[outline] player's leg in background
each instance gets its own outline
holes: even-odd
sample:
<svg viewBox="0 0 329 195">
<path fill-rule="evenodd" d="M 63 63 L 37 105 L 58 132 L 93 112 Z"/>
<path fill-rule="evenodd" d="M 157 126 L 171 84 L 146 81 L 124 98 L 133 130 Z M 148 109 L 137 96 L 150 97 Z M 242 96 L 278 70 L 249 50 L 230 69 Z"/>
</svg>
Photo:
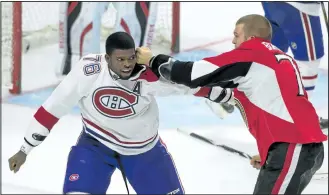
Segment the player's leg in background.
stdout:
<svg viewBox="0 0 329 195">
<path fill-rule="evenodd" d="M 322 58 L 324 55 L 324 47 L 323 38 L 319 16 L 312 16 L 300 11 L 288 3 L 282 2 L 263 2 L 262 4 L 264 9 L 265 15 L 272 23 L 273 35 L 272 43 L 284 51 L 287 52 L 287 45 L 283 44 L 288 42 L 295 59 L 298 64 L 302 77 L 303 84 L 308 94 L 309 100 L 314 90 L 318 75 L 319 66 Z M 319 122 L 322 129 L 328 128 L 328 120 L 321 118 Z M 276 30 L 278 25 L 281 30 Z"/>
<path fill-rule="evenodd" d="M 155 25 L 157 14 L 157 2 L 147 2 L 139 1 L 137 2 L 120 2 L 115 4 L 116 9 L 118 10 L 117 14 L 117 18 L 115 26 L 115 31 L 124 31 L 131 35 L 135 42 L 136 47 L 145 46 L 149 47 L 151 46 L 155 29 Z"/>
<path fill-rule="evenodd" d="M 322 34 L 319 16 L 312 16 L 302 12 L 297 9 L 291 5 L 287 3 L 283 2 L 267 2 L 262 4 L 265 11 L 265 15 L 271 16 L 268 18 L 278 25 L 282 29 L 286 39 L 287 39 L 295 60 L 296 60 L 299 66 L 301 73 L 303 81 L 304 86 L 307 92 L 309 97 L 312 95 L 313 90 L 314 90 L 321 58 L 324 56 L 323 36 Z M 281 40 L 275 39 L 275 37 L 272 41 L 274 45 L 278 46 L 280 49 Z M 272 24 L 273 28 L 274 37 L 276 36 L 275 25 Z"/>
<path fill-rule="evenodd" d="M 262 2 L 262 6 L 265 14 L 265 17 L 270 21 L 272 28 L 272 39 L 271 41 L 273 45 L 274 45 L 284 52 L 287 52 L 289 47 L 288 39 L 286 38 L 282 28 L 280 27 L 279 23 L 281 23 L 280 20 L 285 17 L 284 13 L 281 13 L 281 10 L 278 10 L 277 6 L 279 6 L 278 4 L 282 3 L 280 2 Z M 280 15 L 281 18 L 278 18 L 277 15 Z"/>
<path fill-rule="evenodd" d="M 168 151 L 163 141 L 159 140 L 155 147 L 149 151 L 145 153 L 139 155 L 129 156 L 122 156 L 122 162 L 125 169 L 126 174 L 127 178 L 137 194 L 183 194 L 185 193 L 180 179 L 177 171 L 172 157 Z"/>
<path fill-rule="evenodd" d="M 323 143 L 316 143 L 301 145 L 303 144 L 275 143 L 270 146 L 266 162 L 260 170 L 256 185 L 255 184 L 254 194 L 301 194 L 305 188 L 309 183 L 315 173 L 322 166 L 324 156 Z"/>
<path fill-rule="evenodd" d="M 100 151 L 101 144 L 97 140 L 93 138 L 89 135 L 84 132 L 80 135 L 77 145 L 73 146 L 69 154 L 66 171 L 64 184 L 63 189 L 64 194 L 75 192 L 80 192 L 92 194 L 105 194 L 109 186 L 111 177 L 115 169 L 116 164 L 112 165 L 109 163 L 104 161 L 105 157 Z"/>
<path fill-rule="evenodd" d="M 307 92 L 309 97 L 311 96 L 316 84 L 316 80 L 318 76 L 318 70 L 320 63 L 321 59 L 324 55 L 324 51 L 323 38 L 319 16 L 312 16 L 302 12 L 297 9 L 291 5 L 287 3 L 281 2 L 270 2 L 269 5 L 275 4 L 276 6 L 271 10 L 271 14 L 275 17 L 278 24 L 283 30 L 295 59 L 299 66 L 301 73 L 303 81 L 304 86 Z"/>
<path fill-rule="evenodd" d="M 288 4 L 285 4 L 292 10 L 288 10 L 290 14 L 289 17 L 295 25 L 291 25 L 287 23 L 282 24 L 286 35 L 289 41 L 292 52 L 297 63 L 298 63 L 302 78 L 303 84 L 310 100 L 313 94 L 316 84 L 318 76 L 319 68 L 322 59 L 324 55 L 324 47 L 323 36 L 321 26 L 320 17 L 307 14 L 300 11 Z M 328 128 L 328 119 L 320 118 L 320 125 L 322 129 Z"/>
<path fill-rule="evenodd" d="M 307 91 L 309 98 L 311 97 L 315 87 L 316 81 L 318 76 L 318 72 L 321 59 L 324 55 L 324 47 L 323 38 L 320 20 L 320 16 L 312 16 L 293 8 L 295 11 L 295 13 L 290 15 L 296 17 L 294 29 L 297 32 L 293 32 L 293 29 L 289 29 L 292 26 L 286 25 L 285 28 L 288 28 L 286 35 L 289 40 L 291 49 L 294 55 L 295 59 L 299 65 L 305 90 Z"/>
<path fill-rule="evenodd" d="M 75 63 L 83 56 L 92 53 L 100 53 L 100 30 L 101 26 L 99 21 L 100 21 L 103 14 L 108 9 L 109 2 L 73 2 L 60 2 L 60 13 L 59 22 L 60 26 L 59 31 L 59 50 L 63 55 L 63 59 L 62 64 L 56 67 L 56 76 L 61 77 L 67 75 L 71 70 Z"/>
</svg>

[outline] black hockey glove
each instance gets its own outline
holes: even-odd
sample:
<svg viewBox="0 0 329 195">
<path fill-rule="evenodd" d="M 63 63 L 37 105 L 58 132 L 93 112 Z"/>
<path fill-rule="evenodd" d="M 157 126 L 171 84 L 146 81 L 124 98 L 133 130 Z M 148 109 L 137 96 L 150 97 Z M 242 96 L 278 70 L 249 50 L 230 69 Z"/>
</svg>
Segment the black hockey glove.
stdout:
<svg viewBox="0 0 329 195">
<path fill-rule="evenodd" d="M 166 79 L 170 81 L 171 81 L 171 70 L 173 65 L 176 60 L 171 57 L 167 55 L 161 54 L 158 55 L 153 57 L 152 57 L 149 63 L 149 65 L 152 71 L 159 77 L 161 76 Z"/>
</svg>

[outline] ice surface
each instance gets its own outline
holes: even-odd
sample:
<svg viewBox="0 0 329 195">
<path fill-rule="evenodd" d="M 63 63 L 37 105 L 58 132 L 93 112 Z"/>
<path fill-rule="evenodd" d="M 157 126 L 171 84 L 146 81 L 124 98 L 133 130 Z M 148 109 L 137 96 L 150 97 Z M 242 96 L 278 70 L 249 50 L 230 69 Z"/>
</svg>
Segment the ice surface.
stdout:
<svg viewBox="0 0 329 195">
<path fill-rule="evenodd" d="M 14 174 L 9 171 L 7 159 L 18 150 L 30 119 L 33 115 L 36 109 L 13 105 L 3 104 L 2 109 L 3 116 L 2 123 L 2 187 L 3 193 L 19 193 L 23 192 L 44 193 L 61 193 L 66 164 L 67 156 L 71 146 L 74 145 L 79 134 L 82 126 L 79 116 L 73 115 L 68 115 L 62 118 L 55 126 L 52 131 L 50 136 L 38 147 L 33 150 L 29 155 L 25 164 L 18 173 Z M 166 144 L 173 157 L 182 181 L 185 187 L 186 193 L 230 193 L 247 194 L 252 192 L 258 172 L 249 165 L 249 161 L 244 159 L 239 156 L 210 145 L 200 142 L 178 132 L 174 129 L 161 129 L 160 135 Z M 219 126 L 213 127 L 205 127 L 202 129 L 184 128 L 188 131 L 192 130 L 207 136 L 211 137 L 220 143 L 226 144 L 251 154 L 256 154 L 257 150 L 253 139 L 248 132 L 243 126 Z M 328 187 L 327 180 L 313 180 L 304 193 L 319 193 L 323 194 L 328 193 Z M 119 171 L 116 171 L 113 176 L 112 183 L 107 193 L 125 193 L 125 187 Z M 328 165 L 327 156 L 324 165 Z"/>
</svg>

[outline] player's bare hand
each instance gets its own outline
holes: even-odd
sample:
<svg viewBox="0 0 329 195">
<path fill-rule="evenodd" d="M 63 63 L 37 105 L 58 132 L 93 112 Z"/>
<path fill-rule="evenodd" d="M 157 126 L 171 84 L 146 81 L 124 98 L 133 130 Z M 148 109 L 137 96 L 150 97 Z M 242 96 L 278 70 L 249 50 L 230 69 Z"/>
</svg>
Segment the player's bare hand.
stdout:
<svg viewBox="0 0 329 195">
<path fill-rule="evenodd" d="M 15 155 L 10 158 L 9 157 L 8 163 L 9 161 L 9 166 L 10 170 L 14 172 L 14 173 L 18 172 L 21 166 L 25 163 L 27 155 L 23 152 L 22 151 L 18 151 Z"/>
<path fill-rule="evenodd" d="M 136 49 L 137 63 L 140 64 L 149 65 L 149 62 L 150 60 L 153 56 L 152 52 L 149 48 L 145 47 L 140 47 Z"/>
<path fill-rule="evenodd" d="M 252 168 L 260 169 L 261 167 L 260 163 L 261 163 L 260 155 L 255 155 L 255 157 L 254 155 L 250 161 L 250 164 L 254 167 Z"/>
</svg>

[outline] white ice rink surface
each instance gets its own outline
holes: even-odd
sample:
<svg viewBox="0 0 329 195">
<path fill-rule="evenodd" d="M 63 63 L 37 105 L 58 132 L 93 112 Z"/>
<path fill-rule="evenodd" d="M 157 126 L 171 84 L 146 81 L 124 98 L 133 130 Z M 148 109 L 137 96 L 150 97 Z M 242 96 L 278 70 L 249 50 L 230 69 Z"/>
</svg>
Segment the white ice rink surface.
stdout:
<svg viewBox="0 0 329 195">
<path fill-rule="evenodd" d="M 76 115 L 68 115 L 62 118 L 52 131 L 49 137 L 38 147 L 33 150 L 28 157 L 26 162 L 19 172 L 15 174 L 9 171 L 8 158 L 18 151 L 23 139 L 28 124 L 36 109 L 27 107 L 9 104 L 2 104 L 2 159 L 1 163 L 2 173 L 2 193 L 29 194 L 61 193 L 64 178 L 67 156 L 71 146 L 74 145 L 82 127 L 80 118 Z M 214 194 L 252 194 L 258 171 L 249 166 L 249 161 L 221 149 L 203 143 L 181 134 L 173 129 L 161 129 L 160 133 L 174 159 L 187 194 L 203 194 L 207 193 Z M 263 14 L 260 3 L 242 3 L 182 3 L 182 44 L 183 48 L 193 47 L 214 41 L 223 40 L 232 37 L 232 32 L 236 19 L 245 14 L 255 13 Z M 23 90 L 27 91 L 57 83 L 57 79 L 54 72 L 55 68 L 62 61 L 58 51 L 58 45 L 51 45 L 40 49 L 32 50 L 23 56 Z M 226 126 L 217 126 L 187 129 L 210 137 L 219 142 L 244 151 L 252 155 L 257 153 L 255 141 L 244 126 Z M 328 179 L 321 180 L 313 179 L 303 194 L 328 194 Z M 124 183 L 120 171 L 115 171 L 108 193 L 113 194 L 117 193 L 126 194 Z M 219 52 L 227 51 L 233 47 L 229 40 L 206 48 Z M 328 146 L 326 141 L 325 153 L 326 157 L 321 172 L 328 172 Z M 327 55 L 322 62 L 321 68 L 328 69 Z M 327 117 L 328 107 L 320 111 L 323 117 Z M 328 44 L 328 36 L 324 36 L 324 40 Z M 131 193 L 134 190 L 130 188 Z"/>
<path fill-rule="evenodd" d="M 56 124 L 50 136 L 38 147 L 33 150 L 28 157 L 26 162 L 19 172 L 15 174 L 9 171 L 7 159 L 18 150 L 30 119 L 34 115 L 35 109 L 20 106 L 4 104 L 2 108 L 3 117 L 2 122 L 2 183 L 2 193 L 61 193 L 66 164 L 67 156 L 71 146 L 75 143 L 82 126 L 79 116 L 68 115 L 62 118 L 58 124 Z M 179 173 L 185 188 L 187 194 L 222 193 L 227 193 L 248 194 L 252 193 L 258 172 L 250 166 L 248 161 L 236 155 L 210 145 L 195 140 L 182 134 L 178 133 L 174 130 L 161 130 L 160 134 L 174 158 Z M 204 127 L 204 131 L 198 131 L 202 134 L 211 135 L 215 140 L 252 154 L 256 154 L 256 149 L 254 140 L 245 127 L 223 126 L 218 127 Z M 307 194 L 328 194 L 328 179 L 324 180 L 313 180 L 303 193 Z M 112 183 L 107 193 L 126 193 L 124 184 L 120 172 L 116 171 L 113 176 Z M 328 161 L 327 156 L 322 171 L 327 171 Z M 328 151 L 326 146 L 326 156 Z"/>
</svg>

